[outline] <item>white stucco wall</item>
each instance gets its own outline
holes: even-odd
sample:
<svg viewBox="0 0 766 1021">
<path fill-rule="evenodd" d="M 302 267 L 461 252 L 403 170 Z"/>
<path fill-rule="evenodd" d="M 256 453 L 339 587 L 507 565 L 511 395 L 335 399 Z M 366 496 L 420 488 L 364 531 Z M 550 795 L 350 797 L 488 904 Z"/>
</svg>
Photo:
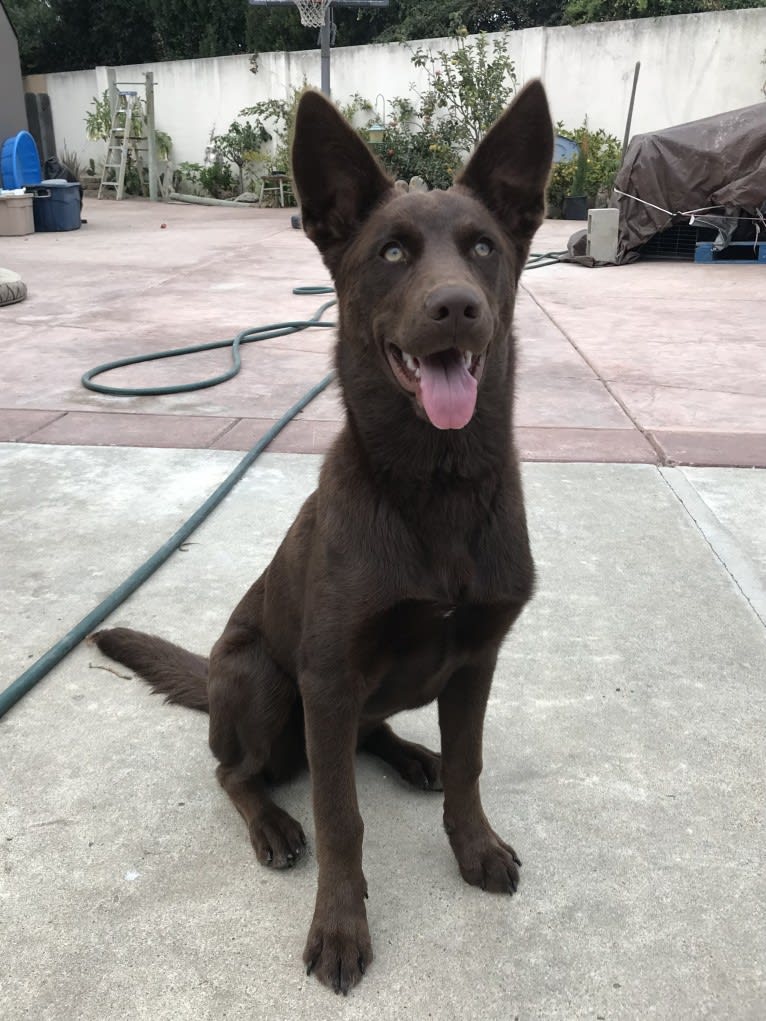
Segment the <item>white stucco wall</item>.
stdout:
<svg viewBox="0 0 766 1021">
<path fill-rule="evenodd" d="M 631 133 L 653 130 L 761 101 L 766 68 L 762 63 L 766 41 L 766 8 L 595 24 L 573 28 L 535 28 L 509 34 L 509 47 L 521 82 L 538 75 L 546 84 L 555 118 L 574 128 L 587 116 L 591 128 L 604 128 L 622 139 L 636 59 L 642 64 Z M 320 63 L 318 50 L 260 55 L 257 75 L 251 72 L 248 55 L 158 63 L 118 69 L 118 82 L 141 82 L 143 70 L 155 74 L 157 126 L 173 137 L 173 160 L 202 162 L 211 131 L 223 132 L 241 109 L 265 98 L 286 98 L 292 85 L 319 84 Z M 416 43 L 334 48 L 332 52 L 332 87 L 334 99 L 344 101 L 357 91 L 372 102 L 379 93 L 387 99 L 409 94 L 412 81 L 424 84 L 424 75 L 409 62 Z M 104 145 L 86 140 L 83 119 L 92 99 L 106 88 L 106 68 L 38 76 L 27 81 L 28 90 L 49 92 L 58 144 L 78 152 L 82 158 L 102 159 Z M 453 40 L 441 39 L 421 43 L 435 50 L 451 48 Z"/>
</svg>

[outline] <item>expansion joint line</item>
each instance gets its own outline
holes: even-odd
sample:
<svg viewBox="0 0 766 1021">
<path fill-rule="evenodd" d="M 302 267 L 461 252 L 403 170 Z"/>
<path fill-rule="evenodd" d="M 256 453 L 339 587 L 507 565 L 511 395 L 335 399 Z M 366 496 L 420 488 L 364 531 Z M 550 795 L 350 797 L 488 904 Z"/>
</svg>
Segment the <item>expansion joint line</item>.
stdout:
<svg viewBox="0 0 766 1021">
<path fill-rule="evenodd" d="M 659 467 L 659 474 L 707 544 L 711 551 L 762 625 L 766 630 L 766 592 L 758 570 L 751 558 L 705 502 L 681 468 Z"/>
<path fill-rule="evenodd" d="M 595 366 L 566 330 L 540 302 L 532 292 L 522 283 L 523 289 L 542 313 L 566 339 L 601 384 L 612 399 L 617 404 L 634 427 L 642 436 L 656 454 L 658 463 L 662 465 L 667 463 L 665 453 L 651 434 L 639 422 L 626 404 L 612 388 L 607 380 L 602 377 Z"/>
</svg>

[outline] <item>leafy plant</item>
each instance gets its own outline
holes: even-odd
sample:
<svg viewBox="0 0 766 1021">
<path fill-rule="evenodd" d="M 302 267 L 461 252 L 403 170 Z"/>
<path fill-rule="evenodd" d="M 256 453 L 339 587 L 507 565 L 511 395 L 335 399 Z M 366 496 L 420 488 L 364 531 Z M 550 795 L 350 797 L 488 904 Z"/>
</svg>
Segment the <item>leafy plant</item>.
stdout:
<svg viewBox="0 0 766 1021">
<path fill-rule="evenodd" d="M 589 141 L 587 129 L 587 119 L 586 119 L 575 162 L 575 170 L 571 185 L 573 196 L 584 196 L 586 189 L 586 185 L 588 166 L 588 161 Z"/>
<path fill-rule="evenodd" d="M 394 176 L 407 180 L 414 176 L 421 176 L 431 188 L 448 188 L 466 156 L 500 114 L 515 91 L 517 83 L 514 62 L 509 58 L 506 38 L 495 41 L 492 50 L 485 34 L 472 41 L 467 41 L 465 27 L 456 31 L 457 48 L 453 51 L 442 50 L 436 53 L 420 48 L 413 52 L 412 63 L 426 72 L 427 88 L 421 93 L 412 88 L 417 102 L 399 97 L 391 103 L 394 114 L 386 128 L 379 152 L 383 163 Z"/>
<path fill-rule="evenodd" d="M 518 86 L 515 65 L 508 55 L 508 44 L 505 36 L 493 42 L 490 55 L 490 41 L 485 33 L 480 34 L 475 41 L 466 42 L 467 29 L 461 26 L 456 33 L 457 49 L 452 52 L 441 50 L 435 54 L 422 48 L 416 49 L 411 60 L 414 66 L 425 70 L 428 80 L 428 90 L 420 96 L 422 117 L 431 117 L 443 111 L 454 121 L 456 135 L 467 150 L 475 146 L 502 112 Z"/>
<path fill-rule="evenodd" d="M 59 157 L 59 162 L 70 170 L 75 178 L 79 180 L 81 173 L 81 166 L 80 159 L 77 153 L 69 150 L 64 142 L 62 151 Z"/>
<path fill-rule="evenodd" d="M 107 142 L 110 137 L 112 118 L 109 100 L 108 90 L 105 90 L 101 98 L 93 96 L 92 105 L 93 109 L 87 110 L 85 119 L 87 139 Z"/>
<path fill-rule="evenodd" d="M 564 198 L 570 195 L 585 195 L 591 205 L 595 205 L 601 196 L 611 191 L 621 158 L 621 141 L 601 129 L 592 132 L 585 121 L 578 129 L 568 130 L 559 122 L 556 128 L 558 134 L 576 141 L 580 147 L 580 153 L 575 160 L 554 165 L 548 188 L 548 202 L 550 207 L 560 209 Z"/>
<path fill-rule="evenodd" d="M 199 184 L 214 198 L 229 198 L 235 193 L 234 176 L 230 165 L 217 160 L 211 164 L 201 169 L 199 175 Z"/>
<path fill-rule="evenodd" d="M 381 160 L 388 171 L 396 178 L 408 181 L 414 176 L 419 176 L 432 188 L 447 188 L 452 184 L 454 174 L 461 164 L 463 157 L 463 145 L 454 121 L 449 118 L 444 118 L 437 121 L 423 116 L 408 99 L 398 98 L 392 102 L 393 115 L 385 127 L 382 140 L 376 147 Z"/>
<path fill-rule="evenodd" d="M 237 167 L 240 193 L 246 190 L 245 176 L 247 171 L 250 184 L 256 175 L 256 168 L 268 159 L 262 148 L 263 144 L 271 140 L 271 135 L 260 120 L 253 122 L 247 119 L 244 123 L 234 120 L 226 133 L 212 137 L 211 142 L 216 158 L 216 162 L 233 164 Z"/>
<path fill-rule="evenodd" d="M 703 12 L 764 7 L 764 0 L 564 0 L 560 14 L 564 23 L 575 25 L 597 22 L 655 17 Z"/>
<path fill-rule="evenodd" d="M 182 184 L 190 185 L 192 193 L 197 194 L 202 189 L 200 177 L 203 167 L 200 163 L 184 161 L 174 168 L 172 177 L 173 185 L 173 190 L 177 192 L 182 190 Z"/>
</svg>

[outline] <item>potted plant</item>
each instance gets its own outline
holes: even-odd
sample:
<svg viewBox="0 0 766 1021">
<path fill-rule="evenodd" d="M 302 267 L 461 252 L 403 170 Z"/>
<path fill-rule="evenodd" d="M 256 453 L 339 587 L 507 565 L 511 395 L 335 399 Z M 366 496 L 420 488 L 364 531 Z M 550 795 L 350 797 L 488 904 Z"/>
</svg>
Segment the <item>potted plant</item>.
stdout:
<svg viewBox="0 0 766 1021">
<path fill-rule="evenodd" d="M 579 128 L 572 130 L 565 129 L 559 121 L 556 132 L 564 139 L 570 139 L 577 147 L 577 154 L 561 160 L 554 165 L 548 188 L 549 215 L 573 219 L 587 219 L 587 210 L 595 206 L 607 204 L 620 161 L 621 145 L 617 138 L 600 129 L 590 131 L 586 120 Z"/>
<path fill-rule="evenodd" d="M 576 158 L 574 175 L 571 187 L 571 193 L 563 198 L 562 213 L 564 219 L 577 220 L 586 220 L 589 206 L 588 197 L 586 192 L 588 165 L 588 145 L 587 122 L 582 137 L 579 141 L 579 150 Z"/>
</svg>

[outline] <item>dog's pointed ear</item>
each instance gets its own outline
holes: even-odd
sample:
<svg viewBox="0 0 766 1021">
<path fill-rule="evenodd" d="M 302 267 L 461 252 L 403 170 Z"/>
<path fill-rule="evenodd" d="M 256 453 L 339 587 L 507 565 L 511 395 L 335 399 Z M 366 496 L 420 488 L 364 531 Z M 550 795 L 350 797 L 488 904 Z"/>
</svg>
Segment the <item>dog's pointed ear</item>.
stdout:
<svg viewBox="0 0 766 1021">
<path fill-rule="evenodd" d="M 377 202 L 393 187 L 393 182 L 385 173 L 368 147 L 332 104 L 316 91 L 306 91 L 301 98 L 296 115 L 292 157 L 293 179 L 299 198 L 304 230 L 319 249 L 328 268 L 334 272 L 346 246 Z"/>
<path fill-rule="evenodd" d="M 553 126 L 545 92 L 541 82 L 534 80 L 525 87 L 484 137 L 456 182 L 472 190 L 499 219 L 506 231 L 523 251 L 542 221 L 545 211 L 545 192 L 553 158 Z"/>
</svg>

